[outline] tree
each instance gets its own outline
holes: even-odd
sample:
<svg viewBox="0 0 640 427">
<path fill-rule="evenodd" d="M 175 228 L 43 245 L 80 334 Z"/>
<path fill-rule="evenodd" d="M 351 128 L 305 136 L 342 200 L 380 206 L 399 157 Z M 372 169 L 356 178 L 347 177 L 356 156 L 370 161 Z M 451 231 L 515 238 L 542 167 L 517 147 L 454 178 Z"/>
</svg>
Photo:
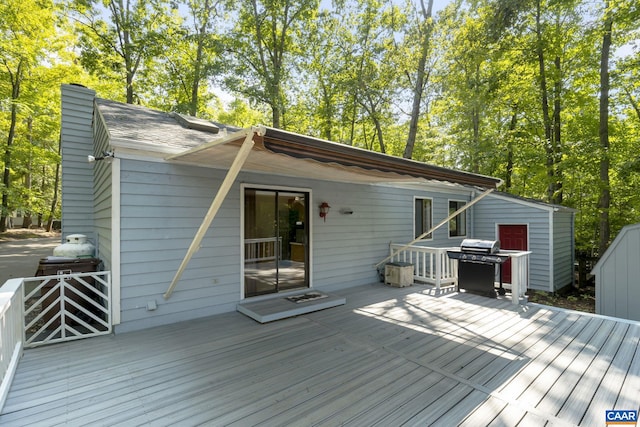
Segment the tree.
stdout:
<svg viewBox="0 0 640 427">
<path fill-rule="evenodd" d="M 489 159 L 495 158 L 499 149 L 489 137 L 487 125 L 488 114 L 496 100 L 496 93 L 500 83 L 502 69 L 497 66 L 500 52 L 495 47 L 495 42 L 490 38 L 485 17 L 486 9 L 464 11 L 459 9 L 459 5 L 453 4 L 441 15 L 441 24 L 447 26 L 441 30 L 449 35 L 446 43 L 446 54 L 439 63 L 437 74 L 443 92 L 437 109 L 448 133 L 455 136 L 456 140 L 452 146 L 452 166 L 469 170 L 476 173 L 490 173 L 492 168 Z"/>
<path fill-rule="evenodd" d="M 254 109 L 244 101 L 238 98 L 237 98 L 230 102 L 225 110 L 220 104 L 217 109 L 217 113 L 214 118 L 220 122 L 242 128 L 247 128 L 265 122 L 269 115 L 265 112 Z"/>
<path fill-rule="evenodd" d="M 603 28 L 603 34 L 600 67 L 600 115 L 599 136 L 601 148 L 600 159 L 600 194 L 598 206 L 600 210 L 599 231 L 599 254 L 603 254 L 608 246 L 610 237 L 609 211 L 610 205 L 610 188 L 609 169 L 610 165 L 609 154 L 609 130 L 608 126 L 609 112 L 609 91 L 610 87 L 609 74 L 609 58 L 610 52 L 613 20 L 611 11 L 609 1 L 605 0 L 605 6 Z"/>
<path fill-rule="evenodd" d="M 631 30 L 637 29 L 637 21 L 640 10 L 638 6 L 626 1 L 605 0 L 602 15 L 602 39 L 600 55 L 600 92 L 599 115 L 599 136 L 600 150 L 599 177 L 600 181 L 598 203 L 599 218 L 598 227 L 599 234 L 598 245 L 598 251 L 601 256 L 607 248 L 611 239 L 611 222 L 610 214 L 611 206 L 611 189 L 612 185 L 610 175 L 612 151 L 610 143 L 610 91 L 611 87 L 610 72 L 611 50 L 615 45 L 613 41 L 614 22 L 622 28 L 617 32 L 623 34 Z M 629 85 L 625 85 L 624 79 L 620 79 L 623 92 L 626 96 L 637 118 L 640 119 L 640 110 Z M 624 65 L 628 64 L 629 60 L 619 61 L 623 67 L 620 75 L 624 74 Z M 621 34 L 622 43 L 628 42 Z"/>
<path fill-rule="evenodd" d="M 412 79 L 407 69 L 407 74 L 413 86 L 413 101 L 411 110 L 409 127 L 406 145 L 404 150 L 403 157 L 408 159 L 412 158 L 418 129 L 418 124 L 421 112 L 421 107 L 424 88 L 427 78 L 426 66 L 432 43 L 431 37 L 433 29 L 432 11 L 433 7 L 433 0 L 428 0 L 428 4 L 425 8 L 424 0 L 420 0 L 422 22 L 419 22 L 416 26 L 419 43 L 419 55 L 415 77 Z"/>
<path fill-rule="evenodd" d="M 363 141 L 363 147 L 373 151 L 377 142 L 379 152 L 386 153 L 387 149 L 384 136 L 385 130 L 395 122 L 394 103 L 398 89 L 398 76 L 397 72 L 400 52 L 396 48 L 395 36 L 397 31 L 404 25 L 404 15 L 393 5 L 383 8 L 378 0 L 361 0 L 354 3 L 345 15 L 352 28 L 344 34 L 348 40 L 353 40 L 353 44 L 345 54 L 345 72 L 344 89 L 350 95 L 343 112 L 350 117 L 349 140 L 353 142 L 357 140 Z M 356 126 L 360 126 L 359 137 L 356 138 Z M 342 46 L 348 47 L 349 43 L 342 43 Z"/>
<path fill-rule="evenodd" d="M 346 87 L 348 63 L 346 53 L 353 47 L 353 41 L 351 35 L 346 29 L 344 24 L 345 16 L 334 11 L 323 10 L 319 15 L 317 20 L 311 23 L 306 32 L 309 47 L 306 57 L 302 57 L 301 68 L 307 71 L 301 74 L 300 90 L 296 91 L 296 101 L 290 110 L 295 115 L 293 130 L 298 132 L 316 134 L 322 138 L 351 144 L 352 140 L 345 136 L 344 107 L 350 97 Z M 299 125 L 305 116 L 310 118 L 309 127 L 305 128 Z"/>
<path fill-rule="evenodd" d="M 6 135 L 3 161 L 2 204 L 0 216 L 0 231 L 5 231 L 11 206 L 12 179 L 15 144 L 22 132 L 20 118 L 28 116 L 32 106 L 25 99 L 23 89 L 27 83 L 38 78 L 34 70 L 50 59 L 48 55 L 56 45 L 55 17 L 54 13 L 55 7 L 51 1 L 15 0 L 7 0 L 0 5 L 0 63 L 0 91 L 2 98 L 8 101 L 4 107 L 9 109 L 9 118 L 2 117 L 2 134 Z M 30 124 L 33 131 L 33 122 L 31 118 L 26 122 Z M 0 114 L 5 117 L 4 108 Z"/>
<path fill-rule="evenodd" d="M 210 91 L 211 83 L 216 79 L 221 79 L 223 62 L 221 58 L 222 49 L 220 25 L 228 6 L 226 0 L 184 0 L 184 7 L 180 8 L 184 16 L 175 15 L 166 26 L 166 46 L 158 56 L 149 58 L 146 65 L 141 71 L 143 95 L 149 106 L 167 111 L 174 111 L 200 117 L 211 117 L 214 113 L 211 109 L 211 103 L 215 97 Z"/>
<path fill-rule="evenodd" d="M 86 69 L 102 78 L 111 79 L 124 83 L 126 103 L 140 102 L 136 89 L 136 76 L 147 60 L 157 57 L 168 43 L 166 36 L 171 32 L 167 30 L 172 14 L 166 10 L 165 3 L 148 0 L 74 0 L 71 14 L 77 21 L 80 35 L 81 62 Z"/>
<path fill-rule="evenodd" d="M 272 112 L 272 126 L 278 128 L 287 128 L 285 116 L 288 103 L 284 83 L 292 76 L 297 56 L 304 51 L 303 41 L 298 37 L 305 26 L 314 21 L 318 10 L 319 0 L 263 0 L 252 0 L 239 3 L 237 23 L 226 44 L 233 55 L 232 73 L 226 78 L 226 86 L 233 92 L 242 94 L 251 100 L 263 102 L 269 106 Z"/>
</svg>

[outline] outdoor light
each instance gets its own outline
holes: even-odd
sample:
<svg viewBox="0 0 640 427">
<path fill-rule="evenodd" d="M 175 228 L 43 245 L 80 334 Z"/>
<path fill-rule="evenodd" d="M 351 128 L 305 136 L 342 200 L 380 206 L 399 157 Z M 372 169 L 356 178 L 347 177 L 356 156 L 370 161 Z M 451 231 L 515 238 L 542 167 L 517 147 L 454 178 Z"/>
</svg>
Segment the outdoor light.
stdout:
<svg viewBox="0 0 640 427">
<path fill-rule="evenodd" d="M 320 212 L 320 216 L 326 223 L 326 216 L 328 215 L 330 208 L 331 208 L 327 202 L 322 202 L 319 207 Z"/>
<path fill-rule="evenodd" d="M 98 156 L 98 157 L 92 155 L 88 155 L 88 162 L 91 163 L 98 161 L 105 160 L 110 163 L 111 162 L 112 162 L 115 157 L 115 153 L 112 151 L 103 151 L 102 156 Z"/>
</svg>

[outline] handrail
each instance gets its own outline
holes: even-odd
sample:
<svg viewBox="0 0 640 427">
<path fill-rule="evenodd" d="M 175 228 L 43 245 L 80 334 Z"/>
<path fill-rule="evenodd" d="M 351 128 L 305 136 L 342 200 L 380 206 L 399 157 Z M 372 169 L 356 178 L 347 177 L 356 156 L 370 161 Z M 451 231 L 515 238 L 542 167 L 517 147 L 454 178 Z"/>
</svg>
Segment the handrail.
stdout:
<svg viewBox="0 0 640 427">
<path fill-rule="evenodd" d="M 0 387 L 0 413 L 4 405 L 10 387 L 20 359 L 23 353 L 23 346 L 24 340 L 22 324 L 23 313 L 22 294 L 23 278 L 15 278 L 7 281 L 0 289 L 0 376 L 1 380 Z"/>
<path fill-rule="evenodd" d="M 458 282 L 457 260 L 451 259 L 447 256 L 447 250 L 458 250 L 458 247 L 442 248 L 413 245 L 390 244 L 390 262 L 407 262 L 414 265 L 414 280 L 435 285 L 438 290 L 445 285 L 456 286 Z M 512 303 L 517 305 L 524 296 L 529 285 L 529 258 L 531 251 L 501 250 L 500 253 L 508 255 L 511 259 L 511 283 Z"/>
<path fill-rule="evenodd" d="M 407 262 L 414 265 L 414 280 L 435 285 L 438 290 L 443 286 L 455 286 L 457 283 L 457 261 L 448 258 L 446 252 L 453 248 L 442 248 L 413 245 L 390 244 L 390 262 Z"/>
</svg>

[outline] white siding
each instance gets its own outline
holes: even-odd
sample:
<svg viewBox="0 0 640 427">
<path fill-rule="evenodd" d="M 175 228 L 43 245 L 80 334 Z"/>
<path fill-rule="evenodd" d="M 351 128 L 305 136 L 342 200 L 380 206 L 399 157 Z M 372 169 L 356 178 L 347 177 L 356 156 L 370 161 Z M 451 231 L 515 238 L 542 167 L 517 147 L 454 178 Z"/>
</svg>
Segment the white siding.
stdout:
<svg viewBox="0 0 640 427">
<path fill-rule="evenodd" d="M 93 153 L 92 119 L 94 91 L 76 85 L 62 85 L 62 107 L 61 130 L 62 152 L 62 236 L 78 233 L 86 235 L 94 242 L 95 236 L 93 226 L 93 166 L 87 162 L 87 156 Z"/>
<path fill-rule="evenodd" d="M 413 196 L 430 197 L 434 202 L 434 224 L 448 216 L 448 199 L 453 198 L 461 200 L 469 199 L 467 191 L 456 194 L 408 190 L 381 186 L 346 184 L 258 174 L 241 173 L 204 238 L 201 249 L 194 255 L 170 299 L 165 301 L 163 297 L 224 176 L 225 171 L 180 165 L 121 159 L 121 269 L 122 323 L 117 330 L 122 331 L 175 322 L 234 310 L 241 296 L 240 184 L 311 189 L 312 286 L 330 291 L 377 281 L 377 272 L 374 265 L 388 254 L 388 243 L 405 243 L 413 239 Z M 445 226 L 435 232 L 434 240 L 427 244 L 441 246 L 458 246 L 461 239 L 448 239 L 448 230 Z M 333 207 L 324 223 L 319 217 L 318 204 L 326 200 Z M 148 301 L 155 301 L 159 308 L 154 311 L 146 311 Z M 351 215 L 340 214 L 342 207 L 354 211 Z"/>
<path fill-rule="evenodd" d="M 93 190 L 94 208 L 94 223 L 97 236 L 96 246 L 98 257 L 104 262 L 106 270 L 111 270 L 111 244 L 112 190 L 111 186 L 112 176 L 112 163 L 105 161 L 93 162 L 93 175 L 94 186 Z M 96 117 L 95 124 L 95 147 L 96 153 L 101 153 L 109 150 L 108 143 L 108 135 L 103 122 Z"/>
<path fill-rule="evenodd" d="M 640 264 L 639 260 L 640 246 L 640 223 L 624 227 L 598 262 L 591 273 L 595 275 L 596 289 L 596 313 L 611 316 L 640 321 L 640 284 L 638 280 L 640 276 Z"/>
<path fill-rule="evenodd" d="M 538 209 L 496 197 L 488 196 L 475 205 L 474 216 L 475 238 L 497 240 L 497 224 L 528 224 L 528 241 L 530 253 L 530 283 L 529 288 L 539 290 L 552 291 L 552 279 L 550 275 L 550 264 L 549 243 L 550 228 L 548 209 Z"/>
<path fill-rule="evenodd" d="M 557 290 L 565 286 L 573 284 L 574 280 L 575 246 L 574 248 L 574 216 L 573 212 L 553 212 L 553 244 L 554 252 L 553 256 L 554 270 L 554 282 Z"/>
<path fill-rule="evenodd" d="M 485 239 L 497 239 L 497 224 L 524 224 L 528 225 L 530 258 L 530 288 L 535 290 L 556 291 L 573 283 L 575 251 L 574 246 L 574 212 L 569 209 L 559 208 L 541 203 L 523 200 L 506 196 L 492 194 L 478 203 L 474 212 L 475 237 Z"/>
</svg>

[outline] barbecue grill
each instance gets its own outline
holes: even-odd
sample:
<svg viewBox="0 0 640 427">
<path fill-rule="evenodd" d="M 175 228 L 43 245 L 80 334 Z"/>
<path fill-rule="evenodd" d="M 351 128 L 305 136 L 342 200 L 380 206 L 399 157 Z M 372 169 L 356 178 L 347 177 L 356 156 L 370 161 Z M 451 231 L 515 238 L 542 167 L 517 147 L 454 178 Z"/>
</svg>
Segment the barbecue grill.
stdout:
<svg viewBox="0 0 640 427">
<path fill-rule="evenodd" d="M 502 264 L 508 260 L 509 256 L 499 253 L 500 247 L 499 241 L 471 239 L 464 239 L 461 244 L 459 250 L 451 250 L 447 251 L 449 258 L 458 259 L 458 288 L 474 293 L 494 298 L 496 297 L 495 282 L 496 265 L 499 266 L 500 285 L 499 292 L 503 296 L 505 292 L 502 286 Z"/>
</svg>

